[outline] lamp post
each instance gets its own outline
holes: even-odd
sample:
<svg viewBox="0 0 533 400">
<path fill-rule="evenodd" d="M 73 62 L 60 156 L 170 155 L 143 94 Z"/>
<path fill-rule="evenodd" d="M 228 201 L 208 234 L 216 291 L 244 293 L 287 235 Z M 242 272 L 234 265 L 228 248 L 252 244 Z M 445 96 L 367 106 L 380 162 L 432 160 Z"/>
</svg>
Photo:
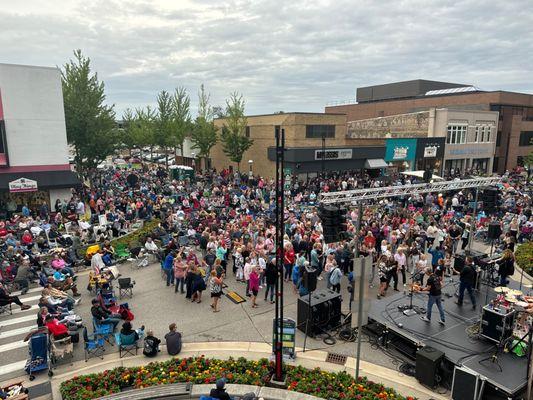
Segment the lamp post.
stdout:
<svg viewBox="0 0 533 400">
<path fill-rule="evenodd" d="M 250 159 L 248 162 L 249 166 L 249 177 L 252 178 L 253 176 L 253 160 Z"/>
<path fill-rule="evenodd" d="M 196 166 L 195 161 L 196 154 L 193 152 L 191 153 L 192 161 L 192 166 L 193 170 L 196 170 Z"/>
</svg>

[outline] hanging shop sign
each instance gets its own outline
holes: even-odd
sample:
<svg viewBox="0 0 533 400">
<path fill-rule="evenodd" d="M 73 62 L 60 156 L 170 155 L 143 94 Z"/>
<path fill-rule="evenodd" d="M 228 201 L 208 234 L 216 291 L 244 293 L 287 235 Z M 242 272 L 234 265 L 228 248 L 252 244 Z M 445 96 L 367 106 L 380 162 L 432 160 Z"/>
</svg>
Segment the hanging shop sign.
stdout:
<svg viewBox="0 0 533 400">
<path fill-rule="evenodd" d="M 33 192 L 38 190 L 37 181 L 25 178 L 19 178 L 19 179 L 9 182 L 9 191 L 14 193 L 27 192 Z"/>
<path fill-rule="evenodd" d="M 416 150 L 417 144 L 416 139 L 409 138 L 405 139 L 387 139 L 386 144 L 386 150 L 385 161 L 389 162 L 392 161 L 410 161 L 415 159 Z"/>
<path fill-rule="evenodd" d="M 315 150 L 315 160 L 322 160 L 323 158 L 326 160 L 339 160 L 352 159 L 352 155 L 353 153 L 352 149 L 325 149 L 325 158 L 323 155 L 324 152 L 321 150 Z"/>
</svg>

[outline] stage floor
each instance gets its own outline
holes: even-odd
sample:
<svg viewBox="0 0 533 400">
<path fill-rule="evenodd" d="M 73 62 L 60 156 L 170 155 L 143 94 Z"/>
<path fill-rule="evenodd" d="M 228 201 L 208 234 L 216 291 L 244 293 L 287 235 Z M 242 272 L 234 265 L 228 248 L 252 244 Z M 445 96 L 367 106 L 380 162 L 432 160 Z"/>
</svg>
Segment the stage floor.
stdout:
<svg viewBox="0 0 533 400">
<path fill-rule="evenodd" d="M 483 359 L 492 355 L 496 349 L 496 343 L 482 338 L 478 339 L 469 336 L 467 328 L 477 323 L 481 316 L 481 306 L 485 305 L 486 287 L 482 286 L 481 291 L 477 295 L 477 310 L 473 310 L 467 292 L 462 307 L 455 304 L 456 298 L 454 294 L 458 284 L 458 276 L 454 276 L 452 281 L 448 277 L 443 290 L 443 296 L 446 319 L 445 327 L 438 322 L 440 318 L 436 305 L 432 309 L 432 321 L 428 323 L 420 319 L 421 314 L 406 316 L 397 307 L 409 303 L 409 296 L 401 292 L 394 292 L 390 287 L 388 296 L 379 300 L 373 300 L 369 313 L 369 319 L 381 324 L 413 343 L 422 346 L 431 346 L 445 353 L 445 357 L 455 365 L 465 366 L 477 373 L 489 383 L 508 394 L 513 396 L 527 384 L 527 361 L 525 357 L 518 357 L 513 354 L 502 353 L 498 355 L 498 361 L 504 371 L 500 372 L 498 366 L 489 361 L 480 363 Z M 427 293 L 415 293 L 413 299 L 413 306 L 425 309 L 427 304 Z M 495 293 L 490 287 L 488 297 L 489 301 L 495 297 Z M 517 287 L 516 283 L 512 282 L 510 287 Z"/>
</svg>

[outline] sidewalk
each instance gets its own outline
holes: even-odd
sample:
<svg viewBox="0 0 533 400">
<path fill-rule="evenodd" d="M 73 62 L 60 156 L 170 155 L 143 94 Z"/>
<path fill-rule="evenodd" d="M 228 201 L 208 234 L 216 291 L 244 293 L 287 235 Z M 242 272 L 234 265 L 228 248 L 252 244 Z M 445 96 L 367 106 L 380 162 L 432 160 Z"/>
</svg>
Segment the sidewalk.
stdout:
<svg viewBox="0 0 533 400">
<path fill-rule="evenodd" d="M 121 366 L 128 367 L 143 365 L 154 361 L 163 361 L 169 358 L 163 345 L 161 352 L 155 359 L 145 357 L 141 355 L 119 359 L 118 353 L 107 354 L 104 359 L 92 359 L 88 362 L 82 361 L 57 367 L 51 381 L 53 400 L 60 400 L 59 386 L 62 382 L 75 376 L 91 373 L 95 373 Z M 262 358 L 269 358 L 271 354 L 271 347 L 265 343 L 247 342 L 198 342 L 196 343 L 184 343 L 182 351 L 178 357 L 183 358 L 204 355 L 210 358 L 226 359 L 230 357 L 243 357 L 254 360 Z M 406 376 L 395 370 L 376 365 L 362 360 L 360 364 L 361 369 L 360 375 L 365 376 L 370 380 L 381 383 L 394 389 L 405 396 L 412 396 L 422 400 L 445 400 L 449 398 L 433 392 L 419 384 L 415 378 Z M 318 350 L 301 352 L 301 348 L 297 348 L 297 357 L 295 363 L 310 369 L 319 368 L 329 371 L 345 371 L 351 375 L 355 375 L 355 359 L 349 356 L 344 366 L 326 362 L 327 352 Z"/>
</svg>

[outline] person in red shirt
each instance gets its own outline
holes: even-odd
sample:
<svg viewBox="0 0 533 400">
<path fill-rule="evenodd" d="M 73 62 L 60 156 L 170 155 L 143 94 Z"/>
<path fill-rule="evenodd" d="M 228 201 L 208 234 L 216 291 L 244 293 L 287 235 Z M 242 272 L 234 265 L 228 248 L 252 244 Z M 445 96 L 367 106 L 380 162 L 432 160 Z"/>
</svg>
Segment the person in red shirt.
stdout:
<svg viewBox="0 0 533 400">
<path fill-rule="evenodd" d="M 285 274 L 284 278 L 287 283 L 291 278 L 292 273 L 292 269 L 295 263 L 295 253 L 292 244 L 288 243 L 285 245 L 284 258 L 284 264 Z"/>
<path fill-rule="evenodd" d="M 51 335 L 52 334 L 54 337 L 54 339 L 62 339 L 69 336 L 69 334 L 67 326 L 61 323 L 55 318 L 51 315 L 47 315 L 45 321 L 45 325 Z"/>
<path fill-rule="evenodd" d="M 22 244 L 30 249 L 33 244 L 33 237 L 31 233 L 27 230 L 25 230 L 23 235 L 21 239 Z"/>
<path fill-rule="evenodd" d="M 370 249 L 374 249 L 375 248 L 376 240 L 374 236 L 370 230 L 365 237 L 364 240 L 365 245 Z"/>
</svg>

